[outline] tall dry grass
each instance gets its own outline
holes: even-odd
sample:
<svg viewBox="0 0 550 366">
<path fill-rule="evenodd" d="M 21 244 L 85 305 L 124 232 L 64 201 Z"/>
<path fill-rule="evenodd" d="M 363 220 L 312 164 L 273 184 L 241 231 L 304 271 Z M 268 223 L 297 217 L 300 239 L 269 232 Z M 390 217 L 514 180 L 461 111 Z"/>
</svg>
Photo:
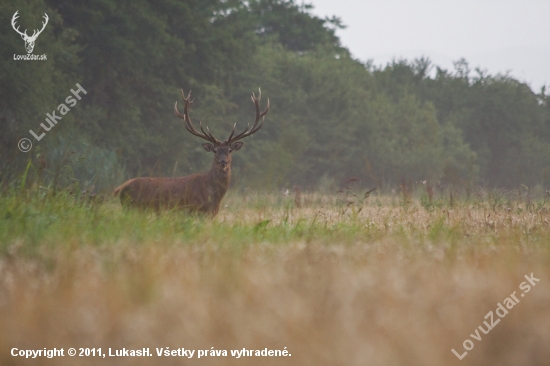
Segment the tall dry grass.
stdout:
<svg viewBox="0 0 550 366">
<path fill-rule="evenodd" d="M 298 209 L 291 198 L 257 195 L 229 197 L 215 221 L 183 217 L 177 213 L 155 214 L 123 210 L 115 203 L 76 203 L 67 197 L 54 200 L 3 196 L 0 208 L 0 365 L 11 365 L 453 365 L 548 365 L 550 352 L 550 214 L 544 203 L 516 201 L 499 204 L 483 199 L 431 203 L 401 202 L 399 198 L 374 196 L 360 204 L 339 201 L 330 196 L 302 194 L 303 202 Z M 70 357 L 30 359 L 10 356 L 12 349 L 74 348 L 151 349 L 153 357 Z M 156 347 L 229 350 L 236 349 L 288 349 L 291 357 L 206 357 L 200 358 L 156 357 Z M 492 310 L 515 290 L 520 301 L 494 328 L 479 341 L 469 337 Z M 519 284 L 532 272 L 540 281 L 522 298 Z M 475 346 L 461 361 L 450 351 L 464 352 L 463 343 L 468 338 Z"/>
</svg>

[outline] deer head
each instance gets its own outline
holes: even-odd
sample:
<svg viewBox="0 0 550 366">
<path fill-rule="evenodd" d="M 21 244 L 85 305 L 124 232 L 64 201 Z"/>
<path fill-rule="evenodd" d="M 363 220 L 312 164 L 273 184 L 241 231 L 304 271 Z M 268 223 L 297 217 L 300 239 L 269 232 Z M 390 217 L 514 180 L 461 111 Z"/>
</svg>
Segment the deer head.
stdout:
<svg viewBox="0 0 550 366">
<path fill-rule="evenodd" d="M 44 16 L 43 28 L 39 31 L 35 29 L 31 37 L 27 35 L 27 29 L 23 32 L 19 31 L 19 25 L 16 29 L 16 20 L 19 16 L 17 10 L 13 15 L 11 23 L 14 30 L 19 34 L 20 34 L 25 43 L 25 47 L 28 54 L 32 53 L 34 48 L 36 39 L 41 33 L 47 25 L 49 18 L 45 12 Z"/>
<path fill-rule="evenodd" d="M 264 118 L 268 111 L 270 106 L 269 99 L 268 100 L 266 109 L 262 112 L 260 110 L 261 90 L 259 90 L 259 94 L 257 98 L 253 92 L 251 98 L 255 105 L 256 111 L 256 119 L 251 129 L 249 124 L 246 129 L 238 135 L 234 136 L 236 126 L 236 122 L 228 139 L 222 142 L 216 139 L 211 133 L 208 127 L 204 130 L 200 121 L 199 124 L 201 132 L 197 132 L 194 127 L 189 116 L 190 105 L 194 102 L 190 98 L 191 90 L 186 97 L 182 89 L 181 91 L 183 100 L 185 101 L 183 115 L 178 112 L 176 100 L 174 108 L 174 113 L 184 120 L 184 125 L 188 132 L 209 142 L 203 144 L 204 149 L 209 152 L 213 152 L 215 156 L 213 167 L 221 174 L 226 174 L 230 172 L 232 159 L 231 152 L 239 150 L 243 146 L 243 142 L 239 141 L 255 133 L 262 127 Z M 262 120 L 260 124 L 257 123 Z"/>
</svg>

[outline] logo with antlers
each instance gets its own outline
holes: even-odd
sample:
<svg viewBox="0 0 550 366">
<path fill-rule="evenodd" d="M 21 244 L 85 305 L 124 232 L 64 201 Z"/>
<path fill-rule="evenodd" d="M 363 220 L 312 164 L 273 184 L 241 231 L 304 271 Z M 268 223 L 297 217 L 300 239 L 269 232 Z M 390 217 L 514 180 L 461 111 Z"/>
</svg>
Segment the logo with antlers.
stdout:
<svg viewBox="0 0 550 366">
<path fill-rule="evenodd" d="M 42 29 L 38 31 L 39 30 L 34 30 L 32 36 L 27 36 L 27 29 L 23 32 L 19 31 L 19 26 L 16 27 L 16 21 L 19 16 L 17 10 L 13 15 L 11 23 L 14 30 L 19 34 L 20 34 L 25 43 L 25 48 L 28 54 L 31 54 L 33 51 L 37 37 L 42 33 L 47 24 L 49 19 L 46 13 L 44 13 L 44 17 L 45 21 L 43 23 Z"/>
</svg>

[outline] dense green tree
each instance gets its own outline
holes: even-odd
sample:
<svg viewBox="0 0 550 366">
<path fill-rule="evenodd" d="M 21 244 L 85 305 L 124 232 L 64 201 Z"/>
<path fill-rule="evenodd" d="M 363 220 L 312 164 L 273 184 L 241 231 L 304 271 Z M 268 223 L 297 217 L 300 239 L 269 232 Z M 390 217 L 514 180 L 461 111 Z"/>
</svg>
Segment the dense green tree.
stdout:
<svg viewBox="0 0 550 366">
<path fill-rule="evenodd" d="M 479 182 L 490 186 L 511 187 L 522 184 L 549 183 L 544 176 L 545 167 L 550 163 L 550 156 L 544 153 L 549 146 L 548 125 L 544 122 L 549 116 L 544 107 L 544 91 L 538 96 L 526 85 L 507 75 L 490 76 L 484 70 L 476 69 L 473 73 L 464 59 L 455 62 L 455 70 L 451 72 L 438 68 L 434 79 L 430 78 L 426 72 L 429 68 L 430 62 L 421 58 L 410 63 L 404 60 L 390 64 L 384 69 L 374 71 L 379 89 L 397 101 L 407 93 L 413 93 L 423 100 L 432 102 L 437 112 L 437 117 L 441 124 L 453 126 L 459 133 L 463 139 L 476 154 L 476 166 L 472 171 L 479 170 Z"/>
<path fill-rule="evenodd" d="M 335 34 L 335 30 L 344 28 L 344 26 L 339 18 L 335 17 L 323 19 L 313 15 L 308 11 L 312 9 L 312 6 L 306 4 L 298 5 L 292 0 L 258 0 L 249 2 L 249 9 L 256 19 L 256 25 L 255 30 L 256 34 L 263 38 L 268 38 L 273 37 L 287 49 L 291 51 L 301 52 L 314 50 L 321 45 L 330 45 L 336 48 L 342 49 L 338 38 Z"/>
<path fill-rule="evenodd" d="M 13 184 L 29 165 L 45 185 L 75 183 L 109 189 L 128 175 L 181 175 L 208 168 L 212 157 L 203 150 L 200 140 L 186 132 L 180 119 L 173 115 L 174 101 L 181 101 L 180 88 L 193 91 L 192 120 L 204 122 L 219 139 L 226 139 L 234 123 L 242 130 L 255 117 L 249 94 L 261 86 L 263 107 L 269 97 L 272 107 L 260 132 L 245 140 L 245 148 L 234 156 L 235 184 L 256 189 L 271 189 L 293 185 L 315 188 L 321 179 L 343 181 L 355 176 L 368 186 L 393 187 L 404 181 L 438 181 L 463 187 L 475 184 L 504 187 L 550 185 L 550 97 L 544 88 L 539 94 L 509 75 L 491 75 L 479 69 L 472 71 L 465 60 L 457 60 L 454 70 L 442 70 L 425 57 L 412 61 L 396 60 L 380 68 L 354 60 L 334 32 L 343 26 L 338 18 L 322 19 L 311 13 L 311 6 L 290 0 L 137 0 L 76 2 L 67 0 L 34 0 L 23 3 L 1 3 L 0 13 L 0 183 Z M 29 154 L 17 151 L 17 140 L 44 121 L 45 115 L 62 102 L 77 82 L 89 92 Z M 21 26 L 31 29 L 40 25 L 44 11 L 51 17 L 45 32 L 39 36 L 35 53 L 47 53 L 47 62 L 14 61 L 12 55 L 24 53 L 22 39 L 10 28 L 10 17 L 19 9 Z"/>
<path fill-rule="evenodd" d="M 77 82 L 81 82 L 77 70 L 79 60 L 77 54 L 79 47 L 74 41 L 76 34 L 75 30 L 64 28 L 62 18 L 50 7 L 40 0 L 34 0 L 22 3 L 4 2 L 0 3 L 0 182 L 10 182 L 19 176 L 25 167 L 30 156 L 20 152 L 17 143 L 22 138 L 33 139 L 28 130 L 32 130 L 40 136 L 40 124 L 45 123 L 46 113 L 51 113 L 65 99 Z M 44 13 L 48 14 L 49 20 L 46 27 L 37 40 L 33 52 L 37 55 L 46 55 L 47 61 L 36 61 L 14 60 L 14 55 L 26 55 L 23 39 L 11 28 L 11 18 L 18 11 L 17 25 L 31 35 L 34 29 L 41 29 Z M 78 113 L 68 113 L 56 128 L 57 132 L 66 129 L 78 118 Z M 44 144 L 48 143 L 48 138 L 43 139 Z"/>
</svg>

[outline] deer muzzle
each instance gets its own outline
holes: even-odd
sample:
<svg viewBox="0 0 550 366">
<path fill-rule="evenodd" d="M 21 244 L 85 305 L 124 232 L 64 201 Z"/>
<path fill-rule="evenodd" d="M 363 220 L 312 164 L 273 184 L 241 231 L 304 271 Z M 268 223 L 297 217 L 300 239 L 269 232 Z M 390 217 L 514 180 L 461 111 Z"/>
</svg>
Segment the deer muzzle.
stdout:
<svg viewBox="0 0 550 366">
<path fill-rule="evenodd" d="M 224 160 L 220 160 L 219 162 L 218 160 L 218 165 L 222 171 L 227 172 L 229 168 L 228 162 Z"/>
</svg>

